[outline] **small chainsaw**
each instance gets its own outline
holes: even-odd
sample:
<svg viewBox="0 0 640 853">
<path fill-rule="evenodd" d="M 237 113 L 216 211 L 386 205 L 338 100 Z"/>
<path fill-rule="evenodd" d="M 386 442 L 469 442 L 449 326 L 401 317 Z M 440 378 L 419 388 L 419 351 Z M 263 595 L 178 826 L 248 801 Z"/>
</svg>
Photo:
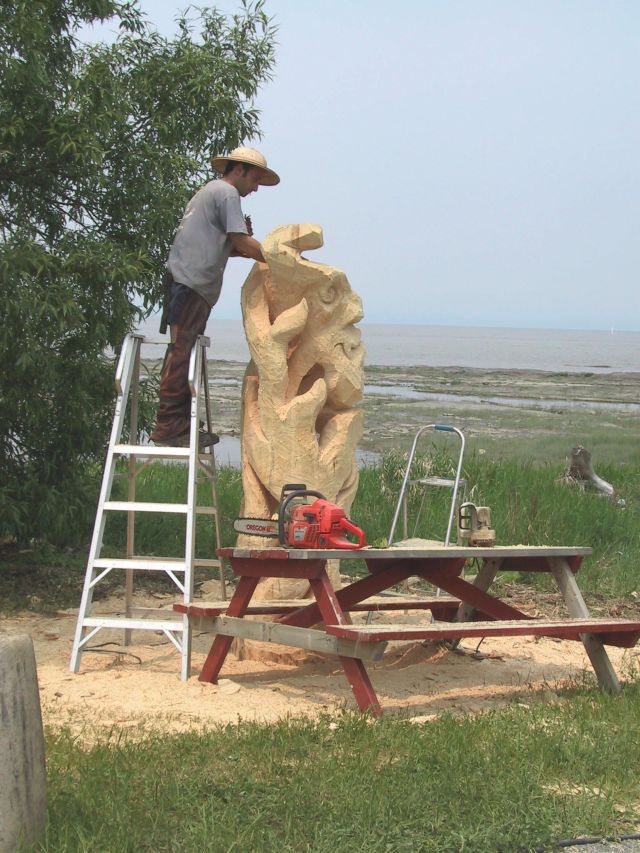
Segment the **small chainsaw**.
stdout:
<svg viewBox="0 0 640 853">
<path fill-rule="evenodd" d="M 459 511 L 458 530 L 460 544 L 475 547 L 494 547 L 496 539 L 495 530 L 491 528 L 491 512 L 489 507 L 476 505 L 470 502 L 460 504 Z"/>
<path fill-rule="evenodd" d="M 234 521 L 234 531 L 244 534 L 269 538 L 277 538 L 281 546 L 297 548 L 321 548 L 358 549 L 366 546 L 365 536 L 363 531 L 349 520 L 341 507 L 325 499 L 321 493 L 313 490 L 308 490 L 304 484 L 288 484 L 283 486 L 277 519 L 239 518 Z M 318 498 L 310 505 L 302 500 L 307 497 Z M 348 538 L 347 534 L 355 537 L 355 541 Z"/>
</svg>

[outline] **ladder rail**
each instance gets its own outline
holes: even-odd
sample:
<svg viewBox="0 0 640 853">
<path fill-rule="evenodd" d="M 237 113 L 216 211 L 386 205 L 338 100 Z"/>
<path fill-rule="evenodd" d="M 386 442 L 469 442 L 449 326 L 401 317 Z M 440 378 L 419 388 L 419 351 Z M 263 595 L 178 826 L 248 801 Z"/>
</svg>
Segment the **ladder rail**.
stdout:
<svg viewBox="0 0 640 853">
<path fill-rule="evenodd" d="M 123 386 L 123 378 L 130 377 L 130 361 L 133 356 L 133 344 L 136 340 L 141 343 L 145 337 L 137 333 L 128 333 L 124 338 L 114 380 L 117 393 L 119 397 L 126 397 L 128 392 L 125 386 Z"/>
<path fill-rule="evenodd" d="M 84 582 L 79 614 L 72 651 L 70 668 L 72 672 L 78 672 L 81 643 L 84 629 L 83 617 L 90 607 L 95 585 L 92 578 L 94 562 L 101 550 L 106 520 L 104 506 L 111 491 L 115 472 L 114 447 L 119 442 L 122 432 L 127 399 L 131 385 L 134 362 L 134 349 L 140 346 L 142 336 L 129 333 L 125 336 L 118 364 L 115 381 L 117 393 L 114 415 L 98 502 L 96 517 L 88 558 L 87 571 Z"/>
<path fill-rule="evenodd" d="M 186 528 L 185 533 L 185 563 L 184 584 L 182 588 L 183 600 L 186 604 L 193 596 L 193 564 L 195 556 L 196 515 L 198 462 L 199 450 L 198 446 L 199 436 L 199 413 L 198 408 L 200 393 L 201 362 L 203 349 L 202 336 L 199 336 L 190 354 L 188 381 L 191 394 L 191 415 L 188 463 Z M 191 633 L 187 616 L 182 616 L 184 625 L 182 654 L 182 680 L 186 681 L 189 676 L 191 649 Z"/>
<path fill-rule="evenodd" d="M 138 415 L 140 379 L 141 345 L 136 348 L 130 398 L 131 398 L 129 432 L 129 443 L 138 444 Z M 129 502 L 135 502 L 137 477 L 137 463 L 135 458 L 129 454 L 127 468 L 127 498 Z M 132 557 L 135 552 L 135 511 L 131 510 L 127 514 L 126 557 Z M 129 617 L 133 599 L 133 580 L 134 574 L 132 570 L 125 570 L 125 615 Z M 125 628 L 124 637 L 125 646 L 130 645 L 132 636 L 131 630 Z"/>
<path fill-rule="evenodd" d="M 220 504 L 217 483 L 217 473 L 215 455 L 212 451 L 208 456 L 208 465 L 204 465 L 200 459 L 200 468 L 205 469 L 210 481 L 212 496 L 212 505 L 214 509 L 214 523 L 217 546 L 221 547 L 221 528 L 219 508 Z M 207 361 L 205 357 L 202 363 L 202 379 L 204 387 L 204 395 L 207 429 L 210 433 L 212 429 L 210 399 Z M 222 557 L 218 559 L 220 591 L 221 598 L 226 600 L 225 561 Z"/>
</svg>

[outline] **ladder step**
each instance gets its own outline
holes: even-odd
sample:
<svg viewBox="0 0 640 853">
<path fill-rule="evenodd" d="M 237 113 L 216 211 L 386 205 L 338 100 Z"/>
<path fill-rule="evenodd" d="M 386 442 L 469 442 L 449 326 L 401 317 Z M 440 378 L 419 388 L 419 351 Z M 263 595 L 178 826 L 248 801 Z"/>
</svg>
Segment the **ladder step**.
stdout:
<svg viewBox="0 0 640 853">
<path fill-rule="evenodd" d="M 455 478 L 451 478 L 434 476 L 427 477 L 408 481 L 408 485 L 426 485 L 441 486 L 451 488 L 453 488 L 455 484 Z M 466 484 L 464 480 L 460 478 L 459 482 L 459 486 L 462 487 Z"/>
<path fill-rule="evenodd" d="M 185 571 L 186 562 L 182 559 L 150 557 L 134 557 L 130 558 L 100 558 L 94 560 L 94 568 L 124 569 L 162 571 Z M 193 563 L 194 567 L 209 567 L 220 568 L 222 562 L 218 559 L 194 559 Z"/>
<path fill-rule="evenodd" d="M 177 513 L 187 514 L 188 510 L 188 504 L 169 503 L 139 502 L 135 501 L 106 501 L 103 506 L 105 510 L 116 511 L 154 512 Z"/>
<path fill-rule="evenodd" d="M 127 455 L 143 457 L 178 458 L 183 458 L 188 457 L 190 451 L 189 447 L 171 447 L 123 444 L 122 444 L 118 444 L 114 446 L 114 454 L 119 455 Z"/>
<path fill-rule="evenodd" d="M 149 630 L 166 630 L 179 632 L 183 632 L 183 624 L 182 620 L 153 620 L 143 619 L 108 617 L 91 617 L 82 619 L 82 624 L 84 627 Z"/>
<path fill-rule="evenodd" d="M 164 618 L 174 612 L 170 609 L 164 608 L 136 607 L 131 607 L 129 612 L 132 617 L 138 616 L 145 619 L 145 626 L 151 617 L 157 617 Z"/>
<path fill-rule="evenodd" d="M 170 447 L 146 445 L 117 444 L 113 446 L 114 455 L 144 457 L 183 459 L 187 460 L 190 453 L 190 447 Z M 202 459 L 210 459 L 211 454 L 201 450 L 197 455 Z"/>
<path fill-rule="evenodd" d="M 185 571 L 186 564 L 184 559 L 148 557 L 142 557 L 141 556 L 126 558 L 100 558 L 94 560 L 94 567 L 99 568 L 126 569 L 161 571 Z"/>
<path fill-rule="evenodd" d="M 157 337 L 153 335 L 141 335 L 138 333 L 136 337 L 140 338 L 142 344 L 153 345 L 162 345 L 166 346 L 171 342 L 165 337 Z M 199 345 L 206 348 L 210 346 L 210 338 L 207 336 L 201 336 Z"/>
<path fill-rule="evenodd" d="M 212 506 L 201 506 L 196 508 L 196 513 L 199 515 L 217 515 L 217 508 Z"/>
<path fill-rule="evenodd" d="M 108 501 L 103 504 L 105 510 L 114 511 L 137 512 L 152 512 L 181 513 L 186 514 L 188 511 L 188 504 L 168 503 L 138 502 L 133 501 Z M 212 516 L 217 515 L 217 508 L 210 506 L 201 506 L 195 508 L 195 512 L 200 515 L 208 515 Z"/>
<path fill-rule="evenodd" d="M 149 345 L 164 345 L 165 347 L 171 342 L 165 337 L 157 337 L 150 335 L 144 335 L 142 339 L 141 343 Z"/>
</svg>

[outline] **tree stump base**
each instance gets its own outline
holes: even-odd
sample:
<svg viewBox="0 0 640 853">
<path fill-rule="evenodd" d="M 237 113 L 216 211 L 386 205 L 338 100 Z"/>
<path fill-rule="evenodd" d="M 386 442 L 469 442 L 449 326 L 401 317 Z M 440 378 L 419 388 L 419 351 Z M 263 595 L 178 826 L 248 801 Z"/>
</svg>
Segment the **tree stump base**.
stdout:
<svg viewBox="0 0 640 853">
<path fill-rule="evenodd" d="M 564 483 L 576 485 L 581 489 L 592 488 L 603 496 L 615 501 L 620 505 L 624 505 L 624 501 L 618 498 L 614 486 L 597 475 L 592 465 L 590 452 L 582 446 L 572 448 L 571 457 L 567 469 L 560 479 Z"/>
<path fill-rule="evenodd" d="M 251 640 L 246 640 L 235 638 L 231 647 L 231 651 L 239 661 L 247 660 L 268 663 L 281 664 L 287 666 L 299 666 L 306 663 L 316 663 L 322 660 L 322 657 L 315 653 L 307 650 L 274 643 L 268 643 Z"/>
</svg>

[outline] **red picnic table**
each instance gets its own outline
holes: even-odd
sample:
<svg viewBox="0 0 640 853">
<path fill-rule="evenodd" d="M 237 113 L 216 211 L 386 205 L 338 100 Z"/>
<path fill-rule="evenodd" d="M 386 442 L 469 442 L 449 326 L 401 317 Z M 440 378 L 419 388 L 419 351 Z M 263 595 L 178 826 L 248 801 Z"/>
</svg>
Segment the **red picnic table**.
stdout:
<svg viewBox="0 0 640 853">
<path fill-rule="evenodd" d="M 606 618 L 591 618 L 575 578 L 583 558 L 593 552 L 588 548 L 544 546 L 444 547 L 393 547 L 382 549 L 338 550 L 267 548 L 263 549 L 219 548 L 219 556 L 228 558 L 239 583 L 230 601 L 174 604 L 174 610 L 188 615 L 192 627 L 207 628 L 216 634 L 198 679 L 204 682 L 216 682 L 234 637 L 288 645 L 338 657 L 360 710 L 378 716 L 382 711 L 364 663 L 381 659 L 390 640 L 457 640 L 468 637 L 515 636 L 545 636 L 582 642 L 601 686 L 616 692 L 621 687 L 604 645 L 633 647 L 640 636 L 640 621 Z M 500 571 L 547 572 L 554 578 L 566 604 L 568 619 L 535 619 L 488 591 Z M 290 601 L 251 601 L 259 581 L 264 578 L 307 579 L 314 598 Z M 352 624 L 349 613 L 400 610 L 430 610 L 435 621 L 415 624 Z M 326 571 L 327 560 L 359 559 L 365 561 L 369 574 L 335 590 Z M 410 577 L 418 577 L 447 594 L 425 598 L 389 596 L 387 591 Z M 471 581 L 462 576 L 465 565 L 471 559 L 478 561 L 481 567 Z M 270 620 L 244 619 L 244 615 L 268 616 Z"/>
</svg>

